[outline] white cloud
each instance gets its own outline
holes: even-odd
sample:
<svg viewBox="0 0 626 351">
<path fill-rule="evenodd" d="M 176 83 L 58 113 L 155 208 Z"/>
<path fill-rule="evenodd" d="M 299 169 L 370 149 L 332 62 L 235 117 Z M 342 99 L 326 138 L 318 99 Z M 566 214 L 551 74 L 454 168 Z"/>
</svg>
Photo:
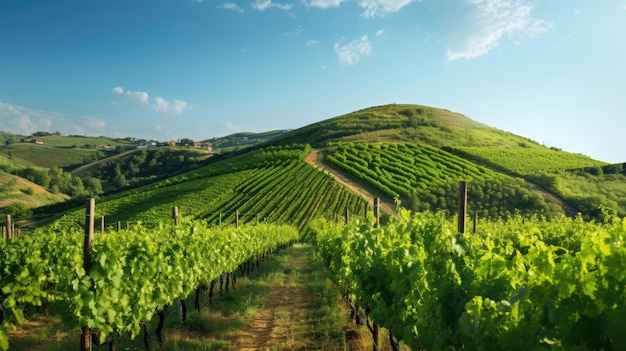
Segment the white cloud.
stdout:
<svg viewBox="0 0 626 351">
<path fill-rule="evenodd" d="M 160 112 L 171 113 L 179 115 L 183 113 L 189 107 L 187 102 L 175 99 L 171 102 L 161 97 L 157 97 L 150 99 L 148 92 L 124 90 L 121 86 L 117 86 L 111 90 L 117 95 L 121 95 L 126 96 L 142 104 L 147 104 L 151 105 L 155 112 Z"/>
<path fill-rule="evenodd" d="M 312 0 L 308 2 L 305 2 L 305 6 L 310 7 L 315 7 L 323 9 L 331 8 L 335 8 L 339 7 L 344 0 Z"/>
<path fill-rule="evenodd" d="M 532 5 L 526 0 L 463 0 L 464 5 L 452 17 L 448 17 L 446 25 L 452 29 L 448 34 L 446 49 L 446 55 L 448 60 L 452 61 L 460 59 L 472 59 L 486 54 L 498 46 L 504 37 L 508 37 L 513 40 L 531 38 L 550 29 L 552 24 L 541 19 L 531 18 Z M 449 5 L 450 1 L 444 1 Z"/>
<path fill-rule="evenodd" d="M 355 40 L 345 45 L 340 46 L 338 42 L 334 44 L 334 50 L 338 57 L 341 64 L 346 65 L 355 65 L 359 63 L 361 59 L 361 57 L 365 55 L 369 56 L 371 55 L 372 47 L 366 34 L 359 39 Z"/>
<path fill-rule="evenodd" d="M 11 104 L 0 101 L 0 125 L 2 125 L 2 130 L 11 133 L 25 135 L 29 135 L 38 131 L 49 132 L 60 131 L 65 134 L 88 135 L 102 135 L 105 130 L 106 124 L 103 120 L 92 117 L 82 117 L 72 118 L 59 113 L 35 109 Z"/>
<path fill-rule="evenodd" d="M 218 8 L 220 8 L 233 11 L 238 13 L 240 14 L 244 13 L 244 9 L 240 7 L 236 4 L 231 2 L 226 2 L 221 5 L 218 6 Z"/>
<path fill-rule="evenodd" d="M 155 97 L 152 105 L 154 110 L 157 112 L 167 112 L 176 114 L 181 115 L 187 107 L 187 103 L 183 101 L 179 100 L 174 100 L 170 104 L 170 102 L 160 97 Z"/>
<path fill-rule="evenodd" d="M 305 45 L 307 47 L 308 47 L 320 44 L 320 41 L 318 40 L 308 40 Z"/>
<path fill-rule="evenodd" d="M 260 11 L 264 11 L 267 9 L 272 8 L 276 8 L 284 11 L 288 11 L 291 10 L 292 6 L 291 4 L 285 4 L 275 3 L 274 4 L 272 0 L 256 0 L 250 5 L 255 9 Z"/>
<path fill-rule="evenodd" d="M 392 13 L 397 12 L 404 7 L 414 1 L 412 0 L 359 0 L 359 6 L 365 10 L 361 14 L 362 17 L 367 18 L 371 18 L 379 16 L 383 16 Z"/>
<path fill-rule="evenodd" d="M 384 30 L 382 29 L 377 31 L 375 36 L 378 37 L 383 35 L 384 34 Z"/>
</svg>

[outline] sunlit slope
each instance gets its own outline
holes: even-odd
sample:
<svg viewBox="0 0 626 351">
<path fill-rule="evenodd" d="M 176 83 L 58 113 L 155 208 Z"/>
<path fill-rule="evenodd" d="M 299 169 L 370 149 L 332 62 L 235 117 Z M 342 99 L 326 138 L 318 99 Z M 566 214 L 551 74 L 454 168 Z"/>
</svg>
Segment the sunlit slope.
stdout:
<svg viewBox="0 0 626 351">
<path fill-rule="evenodd" d="M 181 215 L 206 220 L 211 224 L 233 225 L 239 212 L 239 224 L 262 222 L 286 223 L 302 228 L 313 217 L 340 218 L 347 206 L 351 213 L 362 213 L 366 202 L 341 186 L 330 176 L 305 163 L 303 159 L 311 149 L 307 146 L 297 145 L 288 147 L 273 147 L 256 150 L 209 165 L 169 179 L 97 200 L 96 217 L 105 216 L 106 225 L 114 225 L 118 220 L 123 223 L 140 221 L 147 222 L 170 218 L 173 206 L 178 206 Z M 62 222 L 80 225 L 85 210 L 77 209 L 63 216 Z"/>
<path fill-rule="evenodd" d="M 0 171 L 0 208 L 4 208 L 10 214 L 14 215 L 32 208 L 64 201 L 67 200 L 67 196 L 59 194 L 53 194 L 46 189 L 38 185 L 20 177 Z"/>
<path fill-rule="evenodd" d="M 418 105 L 394 104 L 369 108 L 332 118 L 297 129 L 272 140 L 274 144 L 308 143 L 315 147 L 323 147 L 327 142 L 334 141 L 373 142 L 415 142 L 424 143 L 438 147 L 446 145 L 481 146 L 514 146 L 521 142 L 529 142 L 525 139 L 514 135 L 479 123 L 463 115 L 442 109 Z"/>
</svg>

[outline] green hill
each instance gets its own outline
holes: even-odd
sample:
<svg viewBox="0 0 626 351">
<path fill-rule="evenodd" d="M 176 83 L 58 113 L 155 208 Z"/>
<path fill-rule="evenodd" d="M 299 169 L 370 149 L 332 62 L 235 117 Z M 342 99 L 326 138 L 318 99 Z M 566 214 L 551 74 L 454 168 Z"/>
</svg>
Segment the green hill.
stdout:
<svg viewBox="0 0 626 351">
<path fill-rule="evenodd" d="M 129 190 L 98 199 L 100 213 L 109 221 L 146 221 L 154 217 L 168 217 L 172 206 L 179 206 L 195 217 L 208 219 L 211 223 L 233 223 L 238 209 L 243 222 L 268 221 L 294 224 L 304 229 L 309 219 L 318 216 L 338 218 L 348 206 L 350 213 L 364 214 L 363 209 L 371 199 L 361 199 L 341 186 L 329 175 L 303 162 L 309 146 L 325 149 L 326 162 L 342 172 L 359 186 L 378 190 L 390 198 L 398 197 L 404 206 L 416 210 L 445 210 L 454 213 L 456 184 L 463 179 L 470 181 L 470 211 L 484 217 L 499 218 L 520 214 L 552 217 L 564 213 L 549 196 L 537 190 L 536 183 L 560 196 L 578 209 L 589 219 L 606 219 L 606 214 L 626 214 L 626 204 L 611 193 L 626 194 L 623 165 L 608 165 L 585 156 L 547 148 L 529 139 L 476 122 L 460 114 L 427 106 L 394 104 L 369 108 L 321 121 L 295 130 L 254 134 L 239 134 L 224 138 L 223 143 L 249 138 L 254 140 L 244 148 L 230 144 L 233 150 L 205 159 L 206 155 L 176 154 L 171 151 L 143 151 L 126 155 L 116 160 L 101 161 L 80 175 L 100 180 L 108 191 L 116 191 L 123 187 Z M 573 182 L 588 181 L 587 195 L 573 189 Z M 63 207 L 52 207 L 42 210 L 43 215 L 63 212 Z M 81 224 L 80 209 L 65 219 Z M 119 176 L 122 169 L 126 180 L 121 184 Z M 133 174 L 134 181 L 126 177 Z"/>
</svg>

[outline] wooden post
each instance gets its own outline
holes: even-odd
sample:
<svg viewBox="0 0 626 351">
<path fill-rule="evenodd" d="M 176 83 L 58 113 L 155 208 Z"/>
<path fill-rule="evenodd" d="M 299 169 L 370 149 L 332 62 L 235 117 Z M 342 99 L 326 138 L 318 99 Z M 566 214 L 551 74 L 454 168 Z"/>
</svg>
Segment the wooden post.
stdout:
<svg viewBox="0 0 626 351">
<path fill-rule="evenodd" d="M 375 228 L 380 228 L 380 201 L 379 197 L 375 197 L 373 202 L 375 222 L 374 225 Z M 379 325 L 375 321 L 371 321 L 373 322 L 373 329 L 372 333 L 373 339 L 373 351 L 377 351 L 379 350 L 378 346 L 379 344 Z"/>
<path fill-rule="evenodd" d="M 473 225 L 473 234 L 476 234 L 477 222 L 478 217 L 478 213 L 476 212 L 474 212 Z"/>
<path fill-rule="evenodd" d="M 116 225 L 117 232 L 120 232 L 121 230 L 121 221 L 117 221 L 117 227 Z"/>
<path fill-rule="evenodd" d="M 344 210 L 345 222 L 345 224 L 348 225 L 349 223 L 349 206 L 347 203 Z"/>
<path fill-rule="evenodd" d="M 179 221 L 178 208 L 179 207 L 175 206 L 172 209 L 172 214 L 173 222 L 174 226 L 178 226 Z"/>
<path fill-rule="evenodd" d="M 105 221 L 105 216 L 102 216 L 101 219 L 101 234 L 104 235 Z"/>
<path fill-rule="evenodd" d="M 459 184 L 458 210 L 458 233 L 465 233 L 466 222 L 467 210 L 467 181 L 460 181 Z"/>
<path fill-rule="evenodd" d="M 184 299 L 180 298 L 178 300 L 179 314 L 181 315 L 182 323 L 185 324 L 186 322 L 187 314 L 187 310 L 186 305 Z M 172 209 L 172 214 L 173 224 L 176 228 L 179 224 L 179 213 L 178 208 L 179 207 L 175 206 Z"/>
<path fill-rule="evenodd" d="M 10 240 L 12 239 L 12 228 L 11 215 L 9 214 L 6 215 L 7 227 L 7 239 Z"/>
<path fill-rule="evenodd" d="M 237 208 L 235 215 L 235 227 L 238 228 L 239 228 L 239 211 Z"/>
<path fill-rule="evenodd" d="M 367 219 L 367 215 L 368 213 L 369 207 L 367 202 L 365 202 L 364 207 L 364 217 L 365 221 Z"/>
<path fill-rule="evenodd" d="M 375 198 L 374 199 L 374 208 L 375 224 L 375 228 L 379 228 L 380 226 L 380 201 L 378 197 L 377 197 Z"/>
<path fill-rule="evenodd" d="M 86 275 L 89 275 L 91 264 L 92 243 L 94 232 L 94 216 L 95 198 L 88 198 L 86 204 L 85 227 L 83 258 L 84 269 Z M 91 351 L 91 334 L 89 326 L 82 326 L 81 342 L 80 351 Z"/>
</svg>

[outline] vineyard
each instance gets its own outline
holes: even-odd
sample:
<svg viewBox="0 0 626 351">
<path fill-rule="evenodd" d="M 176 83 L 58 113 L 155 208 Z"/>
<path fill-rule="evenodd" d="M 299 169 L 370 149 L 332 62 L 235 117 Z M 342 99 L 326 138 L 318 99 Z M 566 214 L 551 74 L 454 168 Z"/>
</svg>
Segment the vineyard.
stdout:
<svg viewBox="0 0 626 351">
<path fill-rule="evenodd" d="M 430 211 L 444 210 L 453 213 L 456 207 L 455 196 L 458 181 L 463 178 L 472 182 L 470 201 L 471 211 L 483 217 L 501 218 L 520 213 L 527 215 L 542 215 L 548 217 L 556 216 L 564 212 L 561 208 L 544 200 L 540 193 L 527 186 L 523 181 L 498 173 L 449 153 L 426 145 L 406 144 L 329 143 L 327 147 L 327 159 L 330 163 L 378 189 L 389 196 L 402 198 L 404 207 L 418 211 L 432 210 Z"/>
<path fill-rule="evenodd" d="M 584 156 L 546 148 L 497 148 L 475 147 L 446 147 L 444 149 L 459 156 L 502 171 L 519 176 L 524 176 L 534 174 L 544 174 L 576 169 L 582 169 L 588 167 L 600 167 L 607 164 Z"/>
<path fill-rule="evenodd" d="M 545 148 L 527 139 L 491 128 L 449 111 L 422 106 L 393 104 L 362 110 L 279 135 L 272 141 L 234 152 L 197 157 L 183 149 L 144 151 L 84 168 L 105 179 L 107 195 L 97 199 L 98 206 L 87 217 L 95 221 L 93 241 L 86 242 L 85 209 L 70 202 L 38 208 L 32 222 L 37 229 L 20 232 L 7 241 L 10 216 L 0 238 L 0 351 L 10 348 L 8 333 L 36 311 L 60 316 L 64 330 L 79 331 L 97 343 L 151 334 L 146 331 L 156 324 L 160 350 L 177 346 L 162 344 L 163 327 L 189 325 L 179 321 L 164 323 L 164 312 L 179 307 L 184 322 L 188 302 L 208 292 L 210 301 L 216 286 L 238 284 L 236 278 L 247 278 L 260 257 L 299 240 L 297 251 L 311 256 L 287 267 L 280 267 L 270 273 L 313 270 L 323 273 L 318 282 L 328 293 L 320 305 L 340 316 L 335 288 L 339 288 L 351 309 L 354 322 L 364 319 L 375 344 L 393 349 L 434 350 L 626 350 L 626 337 L 622 332 L 626 314 L 626 246 L 626 221 L 617 218 L 625 213 L 624 165 L 610 165 L 582 156 Z M 372 222 L 370 199 L 365 200 L 338 183 L 332 174 L 340 174 L 343 183 L 397 201 L 399 216 Z M 312 331 L 302 349 L 346 344 L 347 338 L 342 321 L 329 323 L 333 332 Z M 534 187 L 555 193 L 582 213 L 575 218 L 565 218 L 563 209 Z M 466 215 L 459 216 L 459 180 L 467 180 Z M 29 193 L 7 174 L 4 194 Z M 304 161 L 312 146 L 318 147 L 323 170 Z M 472 233 L 464 233 L 454 220 L 465 217 L 474 219 Z M 268 286 L 274 298 L 272 317 L 287 293 Z M 237 302 L 241 310 L 254 309 L 248 302 L 261 299 L 256 292 Z M 230 349 L 243 344 L 224 332 L 219 339 Z M 331 284 L 320 265 L 325 265 L 336 283 Z M 223 322 L 224 315 L 211 319 L 212 327 Z M 294 301 L 320 295 L 309 291 Z M 202 324 L 199 307 L 192 323 Z M 378 340 L 378 327 L 384 330 L 386 341 Z M 236 323 L 240 329 L 251 329 L 252 323 Z M 27 222 L 17 215 L 12 226 Z M 225 293 L 222 298 L 227 303 L 236 297 Z M 15 166 L 0 154 L 0 162 Z M 319 341 L 332 334 L 332 343 Z M 248 319 L 264 319 L 250 312 Z M 251 350 L 263 343 L 248 343 Z M 285 317 L 282 324 L 294 324 Z M 310 303 L 301 310 L 314 309 Z M 82 163 L 72 159 L 72 167 Z"/>
<path fill-rule="evenodd" d="M 466 349 L 471 350 L 571 350 L 620 350 L 626 348 L 623 326 L 626 318 L 626 277 L 622 268 L 626 261 L 626 247 L 623 240 L 626 230 L 626 220 L 603 225 L 584 222 L 580 219 L 561 218 L 550 222 L 518 218 L 507 221 L 480 222 L 475 234 L 459 234 L 453 221 L 428 212 L 411 215 L 404 211 L 401 220 L 394 220 L 379 229 L 367 222 L 353 222 L 347 225 L 317 220 L 313 242 L 321 258 L 331 271 L 336 281 L 357 308 L 365 309 L 368 326 L 374 324 L 389 329 L 392 347 L 396 349 L 403 344 L 414 350 Z M 373 336 L 376 329 L 371 327 Z"/>
<path fill-rule="evenodd" d="M 105 216 L 108 224 L 143 221 L 147 226 L 149 222 L 167 219 L 170 207 L 178 206 L 182 212 L 197 219 L 203 219 L 213 225 L 235 223 L 237 211 L 241 224 L 261 222 L 291 224 L 302 230 L 310 219 L 318 217 L 335 218 L 347 207 L 351 213 L 362 213 L 367 202 L 336 183 L 331 176 L 305 163 L 302 159 L 311 151 L 308 146 L 298 145 L 286 147 L 274 147 L 256 150 L 249 154 L 233 157 L 172 178 L 109 197 L 100 202 L 96 212 L 97 217 Z M 64 214 L 60 221 L 69 225 L 81 225 L 82 219 L 81 209 Z"/>
<path fill-rule="evenodd" d="M 129 334 L 134 338 L 156 313 L 162 321 L 162 309 L 193 293 L 200 294 L 205 287 L 212 286 L 224 275 L 230 280 L 236 270 L 247 272 L 253 260 L 280 247 L 298 241 L 299 234 L 295 227 L 263 224 L 253 226 L 221 228 L 210 226 L 204 221 L 192 221 L 186 217 L 179 220 L 158 223 L 157 228 L 136 224 L 127 230 L 115 231 L 96 236 L 91 244 L 91 254 L 88 260 L 83 256 L 87 246 L 83 244 L 85 232 L 56 225 L 10 240 L 0 240 L 0 260 L 3 264 L 1 279 L 3 309 L 0 332 L 0 350 L 8 349 L 7 329 L 24 320 L 23 311 L 27 307 L 44 305 L 61 313 L 66 327 L 98 332 L 101 337 L 100 342 L 113 335 Z M 157 333 L 161 336 L 163 326 L 161 321 Z"/>
</svg>

